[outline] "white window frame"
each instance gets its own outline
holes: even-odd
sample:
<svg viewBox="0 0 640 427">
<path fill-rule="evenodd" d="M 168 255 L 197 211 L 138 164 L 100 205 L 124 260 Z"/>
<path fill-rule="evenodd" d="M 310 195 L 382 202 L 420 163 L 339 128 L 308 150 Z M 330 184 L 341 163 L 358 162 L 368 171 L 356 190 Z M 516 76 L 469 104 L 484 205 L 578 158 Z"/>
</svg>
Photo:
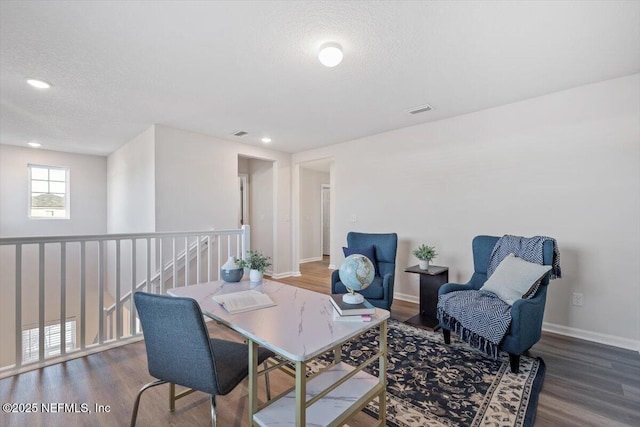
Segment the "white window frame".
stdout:
<svg viewBox="0 0 640 427">
<path fill-rule="evenodd" d="M 28 164 L 28 218 L 34 220 L 70 220 L 70 172 L 69 168 L 63 167 L 44 165 L 32 164 Z M 32 174 L 32 168 L 41 168 L 51 170 L 65 171 L 65 191 L 64 195 L 65 199 L 65 215 L 57 217 L 53 216 L 32 216 L 32 193 L 33 195 L 32 186 L 33 181 Z M 48 179 L 49 183 L 52 180 Z"/>
<path fill-rule="evenodd" d="M 39 327 L 31 325 L 22 329 L 22 363 L 27 363 L 39 361 Z M 44 358 L 61 355 L 60 340 L 61 326 L 60 321 L 54 321 L 44 326 L 45 341 Z M 65 351 L 73 350 L 76 346 L 77 339 L 76 336 L 76 320 L 74 316 L 65 320 Z"/>
</svg>

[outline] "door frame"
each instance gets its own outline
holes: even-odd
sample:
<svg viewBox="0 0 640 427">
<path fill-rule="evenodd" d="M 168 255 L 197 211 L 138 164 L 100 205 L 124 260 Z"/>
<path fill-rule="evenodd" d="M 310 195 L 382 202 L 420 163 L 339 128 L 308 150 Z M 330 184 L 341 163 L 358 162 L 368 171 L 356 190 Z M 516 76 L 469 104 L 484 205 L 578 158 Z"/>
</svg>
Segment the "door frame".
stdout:
<svg viewBox="0 0 640 427">
<path fill-rule="evenodd" d="M 324 221 L 324 191 L 325 189 L 329 190 L 328 198 L 329 204 L 329 222 L 330 224 L 331 201 L 331 186 L 328 184 L 321 184 L 320 199 L 321 197 L 320 204 L 320 250 L 321 260 L 324 256 L 324 230 L 325 226 Z M 330 256 L 330 249 L 329 254 Z"/>
<path fill-rule="evenodd" d="M 240 226 L 247 224 L 250 224 L 249 209 L 249 174 L 245 173 L 238 173 L 238 178 L 243 190 L 241 193 L 241 199 L 240 201 L 241 205 L 239 209 L 239 216 L 238 221 Z"/>
</svg>

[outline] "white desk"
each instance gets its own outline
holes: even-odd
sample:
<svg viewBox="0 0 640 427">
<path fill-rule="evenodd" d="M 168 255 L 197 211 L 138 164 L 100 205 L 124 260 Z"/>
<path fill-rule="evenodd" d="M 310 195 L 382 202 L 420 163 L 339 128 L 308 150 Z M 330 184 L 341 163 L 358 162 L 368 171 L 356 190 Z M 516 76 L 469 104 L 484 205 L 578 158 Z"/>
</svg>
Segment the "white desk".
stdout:
<svg viewBox="0 0 640 427">
<path fill-rule="evenodd" d="M 383 425 L 386 417 L 386 341 L 388 310 L 376 309 L 376 317 L 370 322 L 337 322 L 333 320 L 333 308 L 327 295 L 263 279 L 262 284 L 213 282 L 171 289 L 167 292 L 173 296 L 184 296 L 194 298 L 199 304 L 204 314 L 226 325 L 247 338 L 249 347 L 249 425 L 270 426 L 339 425 L 377 396 L 380 401 L 380 418 L 377 425 Z M 336 363 L 316 376 L 306 378 L 306 363 L 332 349 L 339 360 L 341 356 L 340 348 L 343 343 L 374 327 L 380 327 L 380 351 L 362 366 L 378 360 L 380 376 L 376 378 L 357 368 L 358 372 L 353 374 L 354 368 L 344 363 Z M 295 388 L 276 397 L 259 410 L 257 403 L 257 352 L 258 344 L 295 363 L 296 375 Z M 277 306 L 232 315 L 211 299 L 213 295 L 240 291 L 254 288 L 268 294 Z"/>
</svg>

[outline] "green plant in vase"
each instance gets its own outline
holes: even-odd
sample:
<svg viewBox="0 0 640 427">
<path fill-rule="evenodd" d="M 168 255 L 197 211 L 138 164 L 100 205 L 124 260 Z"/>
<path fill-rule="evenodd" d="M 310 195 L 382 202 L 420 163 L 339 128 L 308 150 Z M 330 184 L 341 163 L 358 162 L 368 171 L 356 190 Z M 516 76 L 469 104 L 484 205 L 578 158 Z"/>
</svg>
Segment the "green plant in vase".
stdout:
<svg viewBox="0 0 640 427">
<path fill-rule="evenodd" d="M 268 267 L 272 265 L 270 261 L 271 258 L 263 254 L 256 250 L 247 251 L 245 258 L 237 262 L 238 266 L 244 268 L 248 268 L 250 271 L 250 282 L 258 282 L 262 280 L 263 273 Z"/>
<path fill-rule="evenodd" d="M 422 244 L 416 249 L 412 252 L 415 257 L 419 259 L 419 268 L 423 270 L 428 270 L 429 265 L 430 261 L 438 255 L 436 251 L 434 246 L 430 246 L 425 244 Z"/>
</svg>

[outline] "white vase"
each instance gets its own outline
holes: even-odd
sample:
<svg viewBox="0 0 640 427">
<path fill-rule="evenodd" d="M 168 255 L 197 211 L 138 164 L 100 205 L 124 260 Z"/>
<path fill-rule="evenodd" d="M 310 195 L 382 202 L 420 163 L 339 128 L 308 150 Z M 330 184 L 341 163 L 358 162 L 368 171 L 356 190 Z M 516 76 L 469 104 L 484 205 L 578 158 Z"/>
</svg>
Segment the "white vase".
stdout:
<svg viewBox="0 0 640 427">
<path fill-rule="evenodd" d="M 259 270 L 251 269 L 249 273 L 250 282 L 258 282 L 262 281 L 263 275 L 263 273 Z"/>
<path fill-rule="evenodd" d="M 419 268 L 422 270 L 428 270 L 429 266 L 429 260 L 419 260 Z"/>
</svg>

